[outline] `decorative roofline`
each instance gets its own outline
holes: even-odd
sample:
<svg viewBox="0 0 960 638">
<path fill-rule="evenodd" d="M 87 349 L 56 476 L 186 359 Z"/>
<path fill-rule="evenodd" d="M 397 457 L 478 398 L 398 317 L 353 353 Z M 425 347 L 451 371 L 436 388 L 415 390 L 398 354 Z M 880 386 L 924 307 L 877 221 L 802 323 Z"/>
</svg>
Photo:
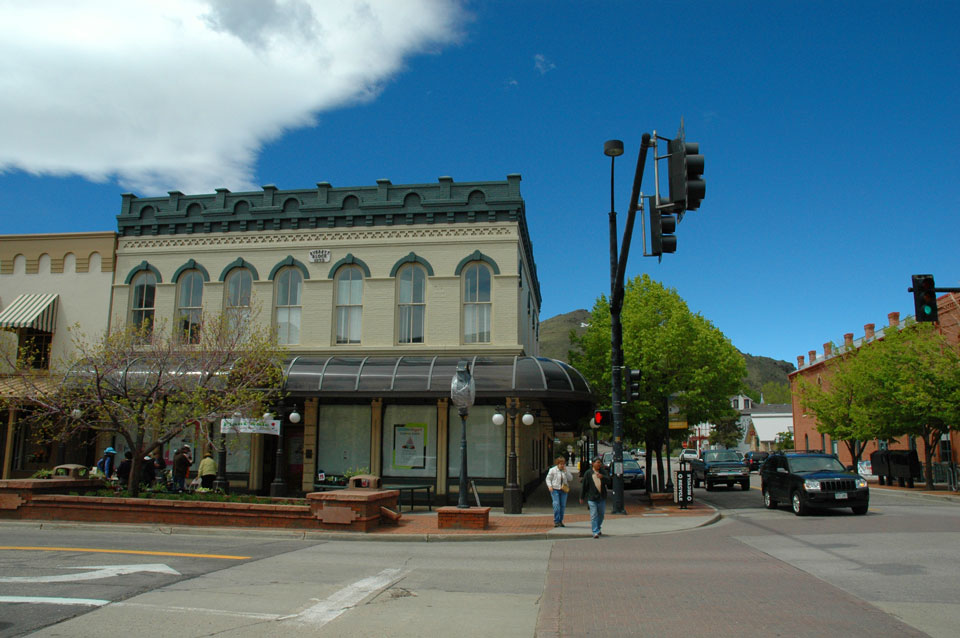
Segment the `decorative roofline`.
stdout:
<svg viewBox="0 0 960 638">
<path fill-rule="evenodd" d="M 117 217 L 119 237 L 186 235 L 198 233 L 228 233 L 271 230 L 306 230 L 330 228 L 373 227 L 453 223 L 516 222 L 519 228 L 522 247 L 528 261 L 533 290 L 539 307 L 542 300 L 525 213 L 525 205 L 520 192 L 520 174 L 509 174 L 505 181 L 475 182 L 456 182 L 450 177 L 439 177 L 437 183 L 394 185 L 387 179 L 379 179 L 375 186 L 349 187 L 333 187 L 329 182 L 318 182 L 315 189 L 281 190 L 270 183 L 260 191 L 234 193 L 223 187 L 210 194 L 186 195 L 179 191 L 170 191 L 167 197 L 142 198 L 130 193 L 122 194 L 121 213 Z"/>
</svg>

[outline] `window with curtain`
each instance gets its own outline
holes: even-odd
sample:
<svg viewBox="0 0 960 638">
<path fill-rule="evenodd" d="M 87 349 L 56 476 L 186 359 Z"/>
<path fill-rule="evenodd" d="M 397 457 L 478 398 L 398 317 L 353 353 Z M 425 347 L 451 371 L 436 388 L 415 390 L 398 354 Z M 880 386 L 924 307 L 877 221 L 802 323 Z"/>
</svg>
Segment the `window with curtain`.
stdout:
<svg viewBox="0 0 960 638">
<path fill-rule="evenodd" d="M 397 275 L 398 299 L 397 319 L 398 323 L 398 342 L 402 344 L 413 343 L 424 343 L 425 337 L 425 295 L 426 273 L 425 269 L 417 265 L 403 267 Z"/>
<path fill-rule="evenodd" d="M 317 473 L 322 472 L 328 475 L 341 475 L 348 470 L 370 470 L 371 422 L 371 409 L 369 405 L 334 405 L 319 405 L 319 422 L 317 430 Z"/>
<path fill-rule="evenodd" d="M 275 319 L 279 344 L 300 344 L 302 274 L 297 268 L 286 268 L 279 273 L 275 279 Z"/>
<path fill-rule="evenodd" d="M 489 343 L 491 339 L 491 275 L 490 270 L 484 263 L 477 262 L 467 265 L 462 271 L 463 287 L 463 313 L 464 343 Z"/>
<path fill-rule="evenodd" d="M 361 331 L 363 283 L 363 274 L 359 266 L 345 266 L 339 270 L 336 279 L 336 344 L 357 344 L 361 342 Z"/>
<path fill-rule="evenodd" d="M 195 270 L 191 270 L 183 273 L 180 277 L 177 284 L 177 323 L 181 337 L 185 343 L 195 344 L 200 342 L 202 310 L 203 278 L 200 272 Z"/>
<path fill-rule="evenodd" d="M 475 406 L 469 409 L 466 426 L 467 452 L 467 466 L 469 478 L 504 478 L 506 463 L 506 423 L 497 427 L 491 422 L 495 410 L 494 406 Z M 461 418 L 456 407 L 451 405 L 449 409 L 448 422 L 448 477 L 458 477 L 460 469 Z"/>
<path fill-rule="evenodd" d="M 252 273 L 245 268 L 236 268 L 230 272 L 226 279 L 226 314 L 231 328 L 236 329 L 243 325 L 250 317 L 250 312 L 252 288 Z"/>
<path fill-rule="evenodd" d="M 152 332 L 155 310 L 156 277 L 152 272 L 144 271 L 136 276 L 132 283 L 133 292 L 130 323 L 138 329 L 143 330 L 147 335 Z"/>
</svg>

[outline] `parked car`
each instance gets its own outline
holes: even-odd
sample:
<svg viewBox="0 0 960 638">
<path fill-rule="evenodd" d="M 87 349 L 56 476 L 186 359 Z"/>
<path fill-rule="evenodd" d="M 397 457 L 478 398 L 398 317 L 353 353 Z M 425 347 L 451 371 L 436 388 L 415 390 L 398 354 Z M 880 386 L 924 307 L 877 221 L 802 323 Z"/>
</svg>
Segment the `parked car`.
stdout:
<svg viewBox="0 0 960 638">
<path fill-rule="evenodd" d="M 628 452 L 624 450 L 623 455 L 623 469 L 624 489 L 639 489 L 645 487 L 645 474 L 643 469 L 637 460 Z M 603 462 L 608 475 L 612 478 L 614 474 L 613 452 L 604 453 Z"/>
<path fill-rule="evenodd" d="M 769 452 L 763 451 L 749 451 L 745 453 L 743 460 L 743 464 L 748 467 L 748 471 L 759 471 L 762 464 L 769 456 Z"/>
<path fill-rule="evenodd" d="M 696 448 L 685 448 L 680 451 L 678 458 L 678 463 L 688 462 L 693 460 L 697 458 L 698 454 Z"/>
<path fill-rule="evenodd" d="M 833 508 L 850 507 L 855 515 L 867 514 L 869 504 L 869 489 L 866 479 L 855 473 L 846 469 L 835 456 L 821 453 L 776 453 L 769 456 L 761 468 L 761 488 L 765 506 L 769 509 L 775 509 L 780 502 L 788 502 L 796 515 L 803 516 L 813 508 Z"/>
<path fill-rule="evenodd" d="M 693 473 L 693 485 L 698 488 L 703 482 L 707 490 L 711 490 L 717 484 L 724 483 L 731 488 L 738 482 L 743 490 L 750 490 L 749 471 L 744 465 L 733 450 L 720 449 L 716 450 L 702 450 L 700 456 L 689 462 Z"/>
</svg>

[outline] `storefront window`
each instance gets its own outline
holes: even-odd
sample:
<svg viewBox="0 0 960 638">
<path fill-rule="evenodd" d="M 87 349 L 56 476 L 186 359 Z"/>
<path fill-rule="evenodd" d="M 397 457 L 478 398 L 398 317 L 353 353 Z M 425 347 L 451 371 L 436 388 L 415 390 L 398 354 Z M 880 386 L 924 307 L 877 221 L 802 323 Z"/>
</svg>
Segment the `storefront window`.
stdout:
<svg viewBox="0 0 960 638">
<path fill-rule="evenodd" d="M 371 413 L 369 405 L 321 405 L 319 411 L 317 451 L 317 473 L 322 472 L 328 475 L 341 475 L 348 471 L 370 471 Z"/>
<path fill-rule="evenodd" d="M 492 423 L 492 417 L 495 411 L 494 406 L 473 406 L 469 412 L 466 431 L 467 443 L 467 467 L 469 476 L 479 478 L 505 478 L 506 442 L 505 432 L 506 424 L 497 426 Z M 451 406 L 449 410 L 448 476 L 458 478 L 460 469 L 461 420 L 456 407 Z"/>
<path fill-rule="evenodd" d="M 399 477 L 423 477 L 436 478 L 437 434 L 437 409 L 435 405 L 388 405 L 385 410 L 382 440 L 382 457 L 383 461 L 382 476 Z"/>
</svg>

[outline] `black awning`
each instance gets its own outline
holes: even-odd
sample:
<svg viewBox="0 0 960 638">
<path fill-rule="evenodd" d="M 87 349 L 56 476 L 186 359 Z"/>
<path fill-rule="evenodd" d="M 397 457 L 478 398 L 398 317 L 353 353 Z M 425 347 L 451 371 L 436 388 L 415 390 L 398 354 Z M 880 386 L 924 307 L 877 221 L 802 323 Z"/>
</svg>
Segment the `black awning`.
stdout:
<svg viewBox="0 0 960 638">
<path fill-rule="evenodd" d="M 478 398 L 500 399 L 510 397 L 593 404 L 589 385 L 578 371 L 562 361 L 540 357 L 478 356 L 421 356 L 379 357 L 334 356 L 324 357 L 298 356 L 288 364 L 284 391 L 293 396 L 348 397 L 355 396 L 374 397 L 449 397 L 451 382 L 458 362 L 464 358 L 470 361 Z"/>
</svg>

